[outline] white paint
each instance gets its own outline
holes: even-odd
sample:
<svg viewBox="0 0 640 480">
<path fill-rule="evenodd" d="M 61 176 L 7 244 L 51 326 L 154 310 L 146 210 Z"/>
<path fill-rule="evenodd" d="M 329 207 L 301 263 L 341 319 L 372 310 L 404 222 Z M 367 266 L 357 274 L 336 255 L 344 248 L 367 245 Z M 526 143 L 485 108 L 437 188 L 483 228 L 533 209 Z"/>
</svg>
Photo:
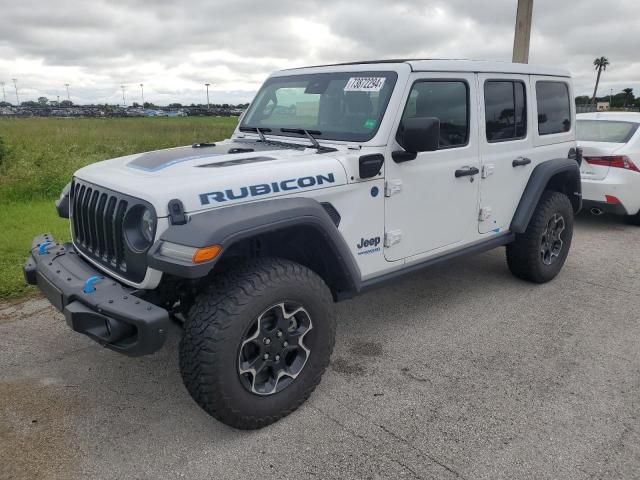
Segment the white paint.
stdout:
<svg viewBox="0 0 640 480">
<path fill-rule="evenodd" d="M 339 230 L 360 269 L 362 279 L 366 280 L 403 267 L 462 248 L 507 231 L 525 186 L 535 166 L 546 160 L 566 157 L 570 148 L 574 146 L 575 114 L 572 106 L 572 127 L 569 132 L 541 137 L 537 134 L 535 82 L 543 78 L 567 82 L 572 96 L 571 83 L 568 72 L 554 69 L 494 62 L 446 61 L 418 61 L 414 62 L 328 66 L 277 72 L 273 76 L 334 72 L 355 72 L 395 71 L 399 76 L 377 133 L 370 141 L 361 143 L 319 140 L 322 144 L 336 148 L 335 152 L 318 154 L 315 149 L 265 151 L 197 158 L 173 164 L 156 171 L 135 170 L 127 166 L 136 156 L 124 157 L 91 165 L 76 172 L 78 178 L 152 202 L 161 217 L 157 237 L 168 227 L 167 206 L 170 199 L 179 198 L 191 215 L 239 204 L 279 197 L 309 197 L 321 202 L 331 202 L 341 215 Z M 395 138 L 413 81 L 429 79 L 462 79 L 469 85 L 469 142 L 464 147 L 419 153 L 415 160 L 399 163 L 392 161 L 392 152 L 401 149 Z M 526 139 L 490 144 L 485 141 L 483 81 L 489 77 L 522 80 L 527 87 L 528 133 Z M 287 191 L 272 191 L 263 195 L 203 204 L 199 196 L 204 193 L 230 189 L 236 192 L 243 187 L 332 173 L 334 182 Z M 371 179 L 360 179 L 358 159 L 361 155 L 384 153 L 385 163 L 379 175 Z M 272 156 L 275 160 L 214 168 L 201 168 L 206 164 L 257 156 Z M 464 167 L 474 167 L 489 174 L 455 178 L 454 171 Z M 139 288 L 154 288 L 159 280 L 159 272 L 150 270 Z M 511 162 L 518 157 L 529 157 L 533 163 L 523 168 L 513 168 Z M 236 131 L 233 137 L 250 141 L 259 137 L 255 134 Z M 300 143 L 306 139 L 271 136 L 281 141 Z M 490 214 L 479 222 L 480 208 Z M 389 240 L 375 244 L 376 238 Z"/>
</svg>

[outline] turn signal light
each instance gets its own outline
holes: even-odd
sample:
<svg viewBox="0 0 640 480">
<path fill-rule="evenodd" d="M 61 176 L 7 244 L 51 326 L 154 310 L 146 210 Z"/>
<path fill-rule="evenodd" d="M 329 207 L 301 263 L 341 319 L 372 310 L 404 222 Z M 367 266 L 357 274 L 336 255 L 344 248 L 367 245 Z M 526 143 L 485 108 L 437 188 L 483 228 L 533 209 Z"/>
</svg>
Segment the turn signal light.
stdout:
<svg viewBox="0 0 640 480">
<path fill-rule="evenodd" d="M 218 256 L 222 250 L 222 247 L 218 245 L 207 246 L 209 247 L 198 248 L 194 253 L 192 259 L 192 263 L 201 263 L 206 262 L 212 260 Z"/>
</svg>

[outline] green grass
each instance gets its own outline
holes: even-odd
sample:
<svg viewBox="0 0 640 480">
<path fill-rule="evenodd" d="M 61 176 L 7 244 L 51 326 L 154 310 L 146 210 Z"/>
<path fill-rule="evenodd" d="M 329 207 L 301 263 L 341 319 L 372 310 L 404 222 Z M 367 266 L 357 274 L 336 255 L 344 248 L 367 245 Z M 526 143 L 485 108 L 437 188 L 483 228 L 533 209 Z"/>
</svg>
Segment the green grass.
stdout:
<svg viewBox="0 0 640 480">
<path fill-rule="evenodd" d="M 236 118 L 203 117 L 199 118 L 52 119 L 42 118 L 20 119 L 0 119 L 0 215 L 0 300 L 18 298 L 35 290 L 24 285 L 21 268 L 34 236 L 41 233 L 51 232 L 56 240 L 69 240 L 68 221 L 59 218 L 55 212 L 54 201 L 75 170 L 91 163 L 129 154 L 204 141 L 215 141 L 229 136 L 237 122 Z"/>
</svg>

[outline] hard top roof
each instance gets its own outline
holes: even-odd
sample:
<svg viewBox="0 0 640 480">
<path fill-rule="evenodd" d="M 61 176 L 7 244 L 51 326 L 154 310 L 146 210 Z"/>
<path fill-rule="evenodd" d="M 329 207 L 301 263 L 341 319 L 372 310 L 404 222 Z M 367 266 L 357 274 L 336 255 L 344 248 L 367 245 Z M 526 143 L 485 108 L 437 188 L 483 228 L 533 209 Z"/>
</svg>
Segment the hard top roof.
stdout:
<svg viewBox="0 0 640 480">
<path fill-rule="evenodd" d="M 551 76 L 570 77 L 570 72 L 567 70 L 553 67 L 497 61 L 474 60 L 458 59 L 384 59 L 380 60 L 373 60 L 320 65 L 291 69 L 289 70 L 304 70 L 308 68 L 314 68 L 338 66 L 350 66 L 384 64 L 408 64 L 413 71 L 444 71 L 488 73 L 504 73 L 534 75 L 544 75 Z"/>
</svg>

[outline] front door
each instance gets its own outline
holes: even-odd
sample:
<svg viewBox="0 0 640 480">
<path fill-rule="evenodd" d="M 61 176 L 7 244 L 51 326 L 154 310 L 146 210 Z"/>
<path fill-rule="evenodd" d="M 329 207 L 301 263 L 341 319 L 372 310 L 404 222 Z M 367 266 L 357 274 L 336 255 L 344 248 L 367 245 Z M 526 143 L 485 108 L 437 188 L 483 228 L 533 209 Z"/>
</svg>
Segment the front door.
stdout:
<svg viewBox="0 0 640 480">
<path fill-rule="evenodd" d="M 410 82 L 403 114 L 397 121 L 396 129 L 401 126 L 402 119 L 413 117 L 437 117 L 440 121 L 440 145 L 438 150 L 418 153 L 414 160 L 398 163 L 392 160 L 391 151 L 402 149 L 395 140 L 391 140 L 385 168 L 387 181 L 385 209 L 385 256 L 390 262 L 430 252 L 434 254 L 460 246 L 469 234 L 476 231 L 480 165 L 478 148 L 476 75 L 472 73 L 449 74 L 429 73 L 416 73 Z"/>
</svg>

